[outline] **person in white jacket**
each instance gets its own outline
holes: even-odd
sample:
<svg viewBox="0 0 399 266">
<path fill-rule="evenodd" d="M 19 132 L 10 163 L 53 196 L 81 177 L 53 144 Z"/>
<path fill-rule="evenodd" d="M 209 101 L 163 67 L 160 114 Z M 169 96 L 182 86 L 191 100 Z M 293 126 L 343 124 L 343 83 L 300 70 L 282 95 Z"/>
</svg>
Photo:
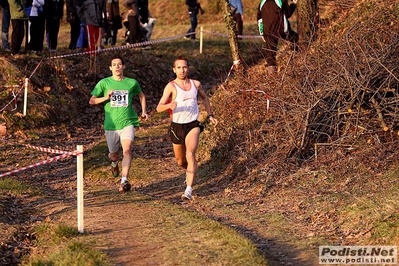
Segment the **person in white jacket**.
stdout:
<svg viewBox="0 0 399 266">
<path fill-rule="evenodd" d="M 29 50 L 33 51 L 35 53 L 40 52 L 43 50 L 43 46 L 45 30 L 45 18 L 43 12 L 43 10 L 44 0 L 33 0 L 29 15 L 30 26 L 29 29 L 30 33 Z"/>
</svg>

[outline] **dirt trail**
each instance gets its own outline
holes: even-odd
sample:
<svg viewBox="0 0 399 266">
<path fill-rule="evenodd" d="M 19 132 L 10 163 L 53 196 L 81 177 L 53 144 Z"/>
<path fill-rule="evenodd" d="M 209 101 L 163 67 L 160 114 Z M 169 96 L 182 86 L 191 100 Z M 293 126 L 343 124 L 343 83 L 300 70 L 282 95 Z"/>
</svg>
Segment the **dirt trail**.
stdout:
<svg viewBox="0 0 399 266">
<path fill-rule="evenodd" d="M 181 203 L 180 196 L 184 188 L 184 173 L 175 163 L 170 143 L 163 136 L 151 137 L 148 141 L 141 139 L 141 144 L 134 143 L 133 154 L 151 157 L 153 166 L 149 166 L 148 171 L 154 171 L 154 179 L 145 181 L 133 178 L 130 179 L 133 186 L 133 192 L 122 194 L 117 191 L 118 180 L 111 178 L 106 181 L 99 181 L 94 183 L 85 181 L 84 226 L 85 232 L 97 243 L 97 247 L 107 254 L 114 265 L 168 265 L 163 256 L 163 246 L 167 246 L 161 232 L 153 238 L 155 230 L 159 230 L 159 225 L 162 221 L 158 214 L 163 211 L 163 202 L 172 203 L 180 208 L 198 212 L 218 221 L 231 226 L 255 243 L 263 254 L 271 260 L 271 265 L 315 265 L 313 260 L 302 256 L 288 245 L 284 245 L 261 235 L 268 227 L 258 228 L 242 219 L 216 210 L 208 207 L 220 198 L 224 197 L 223 188 L 207 187 L 202 184 L 202 188 L 194 193 L 196 199 L 194 203 L 188 205 Z M 31 205 L 40 210 L 40 215 L 34 215 L 21 220 L 21 213 L 13 215 L 10 219 L 15 229 L 20 223 L 25 224 L 28 230 L 29 226 L 47 219 L 65 223 L 77 227 L 76 194 L 76 167 L 75 158 L 70 158 L 55 163 L 46 165 L 19 173 L 17 179 L 30 181 L 34 186 L 40 186 L 45 196 L 40 198 L 23 198 L 14 203 L 10 195 L 9 202 L 13 206 L 19 205 L 29 209 Z M 83 129 L 86 138 L 76 132 L 72 132 L 70 139 L 62 139 L 49 132 L 43 132 L 39 143 L 45 143 L 49 147 L 57 147 L 61 140 L 65 150 L 72 150 L 85 139 L 85 149 L 88 149 L 103 138 L 101 129 L 97 128 Z M 12 230 L 3 233 L 0 240 L 5 242 Z M 161 175 L 158 171 L 161 165 L 165 170 Z M 1 219 L 1 225 L 5 226 L 5 220 Z M 3 265 L 19 265 L 11 263 Z"/>
</svg>

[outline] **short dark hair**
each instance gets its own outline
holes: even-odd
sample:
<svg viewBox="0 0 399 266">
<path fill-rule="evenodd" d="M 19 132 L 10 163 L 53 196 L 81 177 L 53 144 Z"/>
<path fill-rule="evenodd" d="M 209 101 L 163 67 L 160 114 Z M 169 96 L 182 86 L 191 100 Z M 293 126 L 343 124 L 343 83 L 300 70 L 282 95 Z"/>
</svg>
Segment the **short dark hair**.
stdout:
<svg viewBox="0 0 399 266">
<path fill-rule="evenodd" d="M 125 65 L 123 58 L 120 56 L 113 56 L 110 61 L 110 65 L 112 65 L 112 61 L 115 59 L 120 59 L 122 63 L 122 65 Z"/>
<path fill-rule="evenodd" d="M 173 69 L 175 66 L 176 61 L 183 60 L 187 62 L 187 66 L 189 66 L 189 62 L 188 61 L 185 57 L 181 56 L 180 56 L 176 58 L 173 63 Z"/>
</svg>

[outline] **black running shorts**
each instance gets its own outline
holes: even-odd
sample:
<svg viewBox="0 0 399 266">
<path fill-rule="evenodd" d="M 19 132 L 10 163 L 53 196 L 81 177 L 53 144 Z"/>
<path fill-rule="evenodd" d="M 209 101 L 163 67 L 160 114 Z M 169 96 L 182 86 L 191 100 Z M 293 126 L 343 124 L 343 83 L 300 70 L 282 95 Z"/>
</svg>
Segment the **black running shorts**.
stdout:
<svg viewBox="0 0 399 266">
<path fill-rule="evenodd" d="M 184 124 L 180 124 L 172 122 L 169 128 L 168 133 L 171 139 L 172 143 L 177 144 L 184 144 L 185 142 L 185 138 L 190 131 L 194 128 L 199 127 L 201 132 L 202 132 L 204 128 L 197 120 L 192 122 Z"/>
</svg>

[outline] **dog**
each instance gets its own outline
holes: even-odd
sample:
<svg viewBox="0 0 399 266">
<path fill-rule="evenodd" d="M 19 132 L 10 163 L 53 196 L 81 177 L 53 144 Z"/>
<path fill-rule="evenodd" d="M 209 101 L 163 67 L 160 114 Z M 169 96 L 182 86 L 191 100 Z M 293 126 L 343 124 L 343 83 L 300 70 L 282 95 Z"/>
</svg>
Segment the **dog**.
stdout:
<svg viewBox="0 0 399 266">
<path fill-rule="evenodd" d="M 150 17 L 148 19 L 148 23 L 146 23 L 142 24 L 142 27 L 145 31 L 145 35 L 147 40 L 150 40 L 151 34 L 152 36 L 153 29 L 155 25 L 156 21 L 156 18 Z"/>
</svg>

